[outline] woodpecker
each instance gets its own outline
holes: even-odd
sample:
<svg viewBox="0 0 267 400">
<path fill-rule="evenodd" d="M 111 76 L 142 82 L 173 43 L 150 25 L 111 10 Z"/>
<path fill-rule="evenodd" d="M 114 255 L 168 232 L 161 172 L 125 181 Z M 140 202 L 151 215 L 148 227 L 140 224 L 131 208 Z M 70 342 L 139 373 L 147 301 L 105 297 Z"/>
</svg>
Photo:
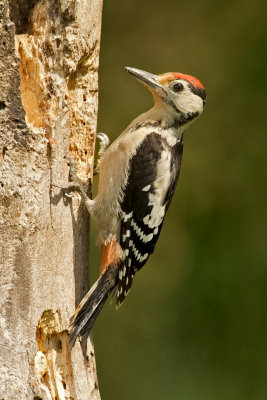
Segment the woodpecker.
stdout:
<svg viewBox="0 0 267 400">
<path fill-rule="evenodd" d="M 77 308 L 70 329 L 70 345 L 74 344 L 78 336 L 87 337 L 102 307 L 114 288 L 118 308 L 122 304 L 130 289 L 136 272 L 141 269 L 153 252 L 158 238 L 179 177 L 183 150 L 183 134 L 187 127 L 202 113 L 206 100 L 205 88 L 197 78 L 181 73 L 167 73 L 156 75 L 135 68 L 125 67 L 126 71 L 133 75 L 151 91 L 154 99 L 154 106 L 148 111 L 136 118 L 110 146 L 104 154 L 100 167 L 98 193 L 94 200 L 88 198 L 75 177 L 64 189 L 79 191 L 84 200 L 86 207 L 97 223 L 101 247 L 101 275 Z"/>
</svg>

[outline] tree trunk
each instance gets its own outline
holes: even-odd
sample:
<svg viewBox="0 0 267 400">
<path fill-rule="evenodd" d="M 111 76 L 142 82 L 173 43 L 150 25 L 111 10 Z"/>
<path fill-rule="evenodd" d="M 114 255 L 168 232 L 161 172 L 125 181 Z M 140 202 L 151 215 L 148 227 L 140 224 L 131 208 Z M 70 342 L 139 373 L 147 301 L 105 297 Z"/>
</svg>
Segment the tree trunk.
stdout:
<svg viewBox="0 0 267 400">
<path fill-rule="evenodd" d="M 89 218 L 77 195 L 72 199 L 62 198 L 62 193 L 52 184 L 65 184 L 68 179 L 68 167 L 64 156 L 68 155 L 76 159 L 79 178 L 85 183 L 92 174 L 98 98 L 98 64 L 102 0 L 0 0 L 0 187 L 0 265 L 0 398 L 6 400 L 73 399 L 77 400 L 100 399 L 97 383 L 94 352 L 90 339 L 83 347 L 78 341 L 73 349 L 69 351 L 67 331 L 70 318 L 79 302 L 88 289 Z"/>
</svg>

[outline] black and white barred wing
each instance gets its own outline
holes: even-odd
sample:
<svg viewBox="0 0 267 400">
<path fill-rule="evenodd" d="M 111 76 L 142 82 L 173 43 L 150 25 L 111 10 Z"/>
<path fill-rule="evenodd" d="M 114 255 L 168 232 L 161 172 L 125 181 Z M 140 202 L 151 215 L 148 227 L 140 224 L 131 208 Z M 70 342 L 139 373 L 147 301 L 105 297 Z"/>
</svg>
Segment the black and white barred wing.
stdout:
<svg viewBox="0 0 267 400">
<path fill-rule="evenodd" d="M 179 141 L 174 147 L 170 147 L 165 140 L 159 134 L 151 133 L 139 146 L 136 153 L 130 161 L 128 182 L 124 190 L 124 196 L 121 205 L 122 214 L 121 220 L 120 244 L 123 251 L 123 259 L 119 273 L 119 280 L 117 292 L 117 306 L 121 304 L 130 290 L 134 275 L 145 263 L 153 251 L 162 227 L 165 214 L 171 200 L 178 179 L 181 162 L 183 145 Z"/>
</svg>

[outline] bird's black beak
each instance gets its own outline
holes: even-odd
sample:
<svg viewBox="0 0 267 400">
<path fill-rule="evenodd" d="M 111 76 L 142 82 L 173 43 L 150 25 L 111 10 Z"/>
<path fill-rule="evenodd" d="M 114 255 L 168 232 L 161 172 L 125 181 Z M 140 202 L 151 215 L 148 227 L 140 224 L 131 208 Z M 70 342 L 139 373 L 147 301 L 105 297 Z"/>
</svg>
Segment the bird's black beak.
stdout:
<svg viewBox="0 0 267 400">
<path fill-rule="evenodd" d="M 145 71 L 134 68 L 129 67 L 125 67 L 125 70 L 136 77 L 137 79 L 149 87 L 150 87 L 155 90 L 162 89 L 162 87 L 158 82 L 158 76 Z"/>
</svg>

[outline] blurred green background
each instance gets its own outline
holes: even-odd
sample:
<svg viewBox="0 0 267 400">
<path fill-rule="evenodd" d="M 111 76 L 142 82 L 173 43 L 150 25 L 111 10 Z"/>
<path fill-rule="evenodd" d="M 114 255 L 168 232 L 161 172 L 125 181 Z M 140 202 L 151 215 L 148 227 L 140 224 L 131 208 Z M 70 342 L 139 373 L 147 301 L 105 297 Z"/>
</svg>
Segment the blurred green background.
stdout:
<svg viewBox="0 0 267 400">
<path fill-rule="evenodd" d="M 98 131 L 107 132 L 113 141 L 134 117 L 150 108 L 152 101 L 150 93 L 122 68 L 127 65 L 155 73 L 174 71 L 190 74 L 199 78 L 207 89 L 208 101 L 203 114 L 186 133 L 183 163 L 179 183 L 155 251 L 143 270 L 138 273 L 126 302 L 119 311 L 107 304 L 95 325 L 94 336 L 99 383 L 103 400 L 169 399 L 190 400 L 267 400 L 267 314 L 266 169 L 266 115 L 267 29 L 265 1 L 252 2 L 247 0 L 216 2 L 210 0 L 198 1 L 159 0 L 149 1 L 104 0 L 102 37 L 100 61 L 100 99 Z M 99 250 L 95 245 L 96 232 L 93 226 L 91 249 L 92 281 L 98 276 Z"/>
</svg>

